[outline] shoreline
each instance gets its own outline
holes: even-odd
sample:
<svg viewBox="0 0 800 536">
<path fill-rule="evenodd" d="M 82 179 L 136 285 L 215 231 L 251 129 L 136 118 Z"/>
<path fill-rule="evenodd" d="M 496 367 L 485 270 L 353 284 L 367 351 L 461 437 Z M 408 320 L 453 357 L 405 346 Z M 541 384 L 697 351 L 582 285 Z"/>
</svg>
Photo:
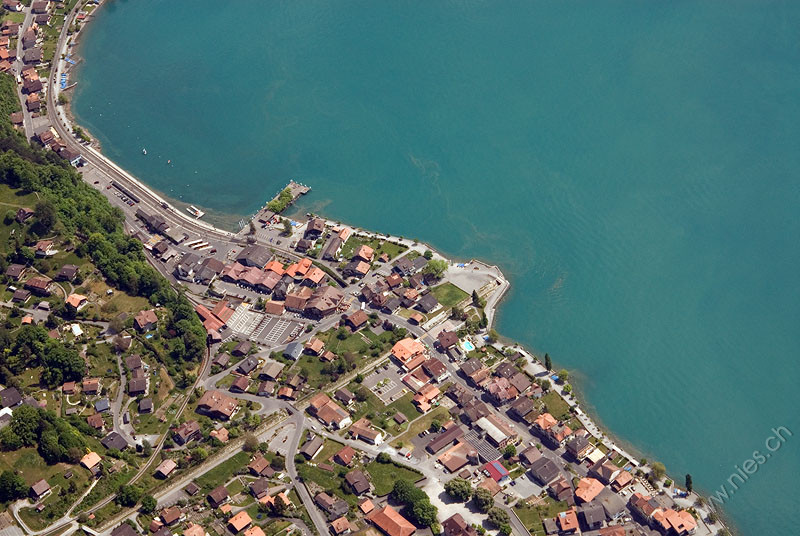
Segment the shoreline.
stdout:
<svg viewBox="0 0 800 536">
<path fill-rule="evenodd" d="M 96 137 L 91 135 L 89 130 L 79 124 L 72 110 L 72 98 L 69 102 L 53 111 L 56 118 L 62 118 L 67 128 L 80 127 L 92 140 L 86 148 L 106 161 L 116 169 L 125 175 L 127 179 L 157 199 L 165 201 L 182 209 L 173 211 L 182 218 L 213 232 L 228 235 L 232 240 L 237 231 L 218 227 L 214 224 L 192 218 L 182 210 L 189 204 L 154 189 L 128 171 L 118 165 L 102 152 L 102 145 Z M 565 396 L 558 385 L 554 384 L 552 389 L 557 391 L 564 400 L 578 408 L 581 413 L 602 435 L 598 438 L 614 445 L 614 449 L 626 456 L 635 467 L 640 467 L 639 459 L 645 454 L 631 442 L 620 438 L 603 425 L 596 408 L 583 396 L 583 389 L 574 389 L 570 394 Z M 354 233 L 374 236 L 383 239 L 424 245 L 436 255 L 454 265 L 460 262 L 471 263 L 479 263 L 498 272 L 503 283 L 502 290 L 491 305 L 487 303 L 486 311 L 489 325 L 486 331 L 497 326 L 497 317 L 501 305 L 511 289 L 511 282 L 504 274 L 501 268 L 487 260 L 478 258 L 463 261 L 454 256 L 446 256 L 429 243 L 423 240 L 406 238 L 369 230 L 353 224 Z M 525 344 L 505 337 L 501 334 L 497 344 L 520 349 L 523 354 L 527 354 L 534 362 L 541 364 L 540 356 L 544 352 L 528 348 Z M 95 18 L 97 12 L 106 2 L 102 0 L 91 15 L 82 23 L 80 31 L 69 38 L 65 47 L 80 47 L 82 40 L 76 39 Z M 734 534 L 739 534 L 735 526 L 730 521 L 724 509 L 717 505 L 713 505 L 713 511 L 720 517 L 722 526 Z M 707 505 L 712 505 L 708 491 L 701 488 L 702 494 L 694 491 L 693 495 L 704 499 Z M 328 221 L 346 224 L 346 220 L 335 220 L 324 214 L 319 214 Z M 237 218 L 237 215 L 223 213 L 210 209 L 211 211 Z M 194 204 L 208 211 L 209 207 L 196 203 Z M 670 477 L 669 472 L 665 477 L 675 482 L 680 481 Z M 648 458 L 648 465 L 657 460 Z M 56 55 L 60 57 L 62 51 L 57 50 Z M 86 60 L 80 56 L 81 62 Z"/>
</svg>

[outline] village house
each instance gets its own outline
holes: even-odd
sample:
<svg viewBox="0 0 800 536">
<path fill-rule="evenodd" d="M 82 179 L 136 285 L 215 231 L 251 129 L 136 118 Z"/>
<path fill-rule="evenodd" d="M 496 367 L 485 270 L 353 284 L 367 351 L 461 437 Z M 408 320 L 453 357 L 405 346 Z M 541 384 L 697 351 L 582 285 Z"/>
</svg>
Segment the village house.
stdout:
<svg viewBox="0 0 800 536">
<path fill-rule="evenodd" d="M 560 476 L 560 471 L 558 466 L 551 460 L 548 458 L 542 457 L 531 464 L 530 469 L 531 474 L 541 485 L 546 486 L 555 480 Z"/>
<path fill-rule="evenodd" d="M 213 418 L 221 420 L 228 420 L 235 413 L 238 403 L 236 399 L 228 396 L 216 390 L 209 390 L 204 393 L 198 402 L 197 411 L 202 414 L 205 414 Z"/>
<path fill-rule="evenodd" d="M 50 6 L 50 0 L 34 0 L 31 4 L 31 12 L 34 14 L 42 14 L 47 13 Z"/>
<path fill-rule="evenodd" d="M 416 303 L 416 307 L 424 313 L 430 313 L 436 310 L 440 305 L 433 293 L 429 293 L 422 296 Z"/>
<path fill-rule="evenodd" d="M 349 414 L 329 398 L 327 394 L 320 392 L 311 398 L 308 409 L 309 413 L 316 417 L 323 424 L 327 427 L 331 427 L 335 429 L 341 429 L 346 427 L 352 423 Z"/>
<path fill-rule="evenodd" d="M 40 500 L 50 494 L 51 488 L 45 479 L 41 479 L 32 485 L 29 490 L 29 494 L 33 500 Z"/>
<path fill-rule="evenodd" d="M 367 314 L 363 311 L 359 309 L 359 310 L 345 317 L 346 325 L 350 328 L 352 332 L 355 332 L 367 325 L 369 318 Z"/>
<path fill-rule="evenodd" d="M 31 292 L 25 289 L 21 289 L 17 288 L 12 295 L 12 302 L 19 304 L 25 304 L 29 300 L 31 296 Z"/>
<path fill-rule="evenodd" d="M 41 100 L 38 93 L 32 93 L 27 96 L 25 101 L 26 109 L 30 112 L 39 112 L 41 108 Z M 29 57 L 33 57 L 37 51 L 41 54 L 40 49 L 31 49 L 25 52 L 25 57 L 27 62 Z"/>
<path fill-rule="evenodd" d="M 369 481 L 364 473 L 359 470 L 354 470 L 349 472 L 345 476 L 345 481 L 352 492 L 356 495 L 360 495 L 369 491 L 370 487 Z"/>
<path fill-rule="evenodd" d="M 349 522 L 346 517 L 342 516 L 330 522 L 330 531 L 334 536 L 338 536 L 348 534 L 351 532 L 351 526 Z"/>
<path fill-rule="evenodd" d="M 425 413 L 430 410 L 433 402 L 440 394 L 440 390 L 436 386 L 429 384 L 424 384 L 412 398 L 412 402 L 416 405 L 418 410 L 422 413 Z"/>
<path fill-rule="evenodd" d="M 227 429 L 223 427 L 213 430 L 209 433 L 209 437 L 216 439 L 222 443 L 227 443 L 229 439 L 229 433 Z"/>
<path fill-rule="evenodd" d="M 566 444 L 566 451 L 574 458 L 578 461 L 581 461 L 588 456 L 596 447 L 583 436 L 581 436 L 571 438 Z"/>
<path fill-rule="evenodd" d="M 157 327 L 158 317 L 153 309 L 141 311 L 134 316 L 134 327 L 140 332 L 146 332 L 156 328 Z"/>
<path fill-rule="evenodd" d="M 143 378 L 134 377 L 128 381 L 128 393 L 131 397 L 135 397 L 141 395 L 146 394 L 147 390 L 147 380 Z"/>
<path fill-rule="evenodd" d="M 342 273 L 347 277 L 362 278 L 368 273 L 370 268 L 370 264 L 361 260 L 355 259 L 351 261 L 343 268 Z"/>
<path fill-rule="evenodd" d="M 345 446 L 337 452 L 334 456 L 334 461 L 339 464 L 345 466 L 350 466 L 355 455 L 355 450 L 349 446 Z"/>
<path fill-rule="evenodd" d="M 307 305 L 304 309 L 304 313 L 312 318 L 322 318 L 331 314 L 335 313 L 345 296 L 338 290 L 331 286 L 324 286 L 316 289 L 308 301 Z"/>
<path fill-rule="evenodd" d="M 10 264 L 5 271 L 5 275 L 11 279 L 15 281 L 19 281 L 24 276 L 27 271 L 27 267 L 23 265 L 19 264 Z"/>
<path fill-rule="evenodd" d="M 87 417 L 87 424 L 93 428 L 97 430 L 102 430 L 104 426 L 104 421 L 102 415 L 98 412 Z"/>
<path fill-rule="evenodd" d="M 327 514 L 329 518 L 337 518 L 346 514 L 349 510 L 349 506 L 347 502 L 335 496 L 331 496 L 325 492 L 321 492 L 314 496 L 314 502 Z"/>
<path fill-rule="evenodd" d="M 350 391 L 346 388 L 339 388 L 334 394 L 334 398 L 346 406 L 352 404 L 355 399 L 355 395 Z"/>
<path fill-rule="evenodd" d="M 599 461 L 589 469 L 589 473 L 599 479 L 603 484 L 610 484 L 619 474 L 623 470 L 606 458 Z"/>
<path fill-rule="evenodd" d="M 461 373 L 469 379 L 473 386 L 481 388 L 489 381 L 490 371 L 478 358 L 469 358 L 460 368 Z"/>
<path fill-rule="evenodd" d="M 422 367 L 427 374 L 436 382 L 441 383 L 451 376 L 445 364 L 440 360 L 434 357 L 432 357 L 422 363 Z"/>
<path fill-rule="evenodd" d="M 97 453 L 90 451 L 85 455 L 81 458 L 80 463 L 82 466 L 91 471 L 91 470 L 99 465 L 101 461 L 101 457 Z"/>
<path fill-rule="evenodd" d="M 410 536 L 416 531 L 416 527 L 390 506 L 387 505 L 379 510 L 374 511 L 365 518 L 388 536 Z"/>
<path fill-rule="evenodd" d="M 442 522 L 442 529 L 444 536 L 478 536 L 476 529 L 466 522 L 461 514 L 456 513 Z"/>
<path fill-rule="evenodd" d="M 235 534 L 243 530 L 252 524 L 252 520 L 249 515 L 245 510 L 242 510 L 233 516 L 228 520 L 228 528 Z"/>
<path fill-rule="evenodd" d="M 267 477 L 267 478 L 271 477 L 275 474 L 275 470 L 270 465 L 269 461 L 259 453 L 253 459 L 248 466 L 248 470 L 255 476 Z"/>
<path fill-rule="evenodd" d="M 199 423 L 194 420 L 187 421 L 177 426 L 174 431 L 173 436 L 174 440 L 180 445 L 186 444 L 194 440 L 200 439 L 202 436 Z"/>
<path fill-rule="evenodd" d="M 22 11 L 23 5 L 17 0 L 3 0 L 3 6 L 6 10 L 14 12 L 18 12 Z"/>
<path fill-rule="evenodd" d="M 310 355 L 317 356 L 321 355 L 323 351 L 325 346 L 323 341 L 316 337 L 312 337 L 304 346 L 305 353 Z"/>
<path fill-rule="evenodd" d="M 392 355 L 401 365 L 406 371 L 410 372 L 417 368 L 427 359 L 425 348 L 419 341 L 411 338 L 405 338 L 394 344 L 391 351 Z"/>
<path fill-rule="evenodd" d="M 151 413 L 153 409 L 153 404 L 151 398 L 144 398 L 139 401 L 137 409 L 140 414 L 144 414 Z"/>
<path fill-rule="evenodd" d="M 168 458 L 159 464 L 156 468 L 155 474 L 157 478 L 166 478 L 179 466 L 175 461 Z"/>
<path fill-rule="evenodd" d="M 64 264 L 54 278 L 57 281 L 74 281 L 78 274 L 79 269 L 76 265 L 68 264 Z"/>
<path fill-rule="evenodd" d="M 241 361 L 238 365 L 236 370 L 240 374 L 247 376 L 259 366 L 259 359 L 255 356 L 249 356 Z"/>
<path fill-rule="evenodd" d="M 366 418 L 362 418 L 354 423 L 349 429 L 348 431 L 353 438 L 361 440 L 373 445 L 380 445 L 383 441 L 383 436 L 381 432 L 373 428 L 370 423 Z"/>
<path fill-rule="evenodd" d="M 273 361 L 266 363 L 259 373 L 259 378 L 275 381 L 278 379 L 285 366 L 281 363 Z"/>
<path fill-rule="evenodd" d="M 569 426 L 564 423 L 560 422 L 555 425 L 550 427 L 545 433 L 545 436 L 553 446 L 563 447 L 569 439 L 573 436 L 573 432 Z"/>
<path fill-rule="evenodd" d="M 265 396 L 263 397 L 271 396 L 274 391 L 275 385 L 274 381 L 267 380 L 265 381 L 261 381 L 258 386 L 256 394 L 259 396 Z"/>
<path fill-rule="evenodd" d="M 581 478 L 575 490 L 575 495 L 579 502 L 584 503 L 589 503 L 597 497 L 604 488 L 603 484 L 599 481 L 593 478 Z"/>
<path fill-rule="evenodd" d="M 128 447 L 128 443 L 126 441 L 118 432 L 112 431 L 106 437 L 101 440 L 101 444 L 108 449 L 124 450 Z"/>
<path fill-rule="evenodd" d="M 24 283 L 24 288 L 39 296 L 49 296 L 52 282 L 49 278 L 36 276 L 29 279 Z"/>
<path fill-rule="evenodd" d="M 260 499 L 268 495 L 270 484 L 268 478 L 258 478 L 257 480 L 253 481 L 249 484 L 249 488 L 251 493 L 256 499 Z"/>
<path fill-rule="evenodd" d="M 324 442 L 322 438 L 318 436 L 313 436 L 312 438 L 307 440 L 303 445 L 299 451 L 299 453 L 303 455 L 308 459 L 313 459 L 322 449 Z"/>
<path fill-rule="evenodd" d="M 87 378 L 82 381 L 82 392 L 87 395 L 94 395 L 98 394 L 100 387 L 100 380 L 97 378 Z"/>
<path fill-rule="evenodd" d="M 222 505 L 226 503 L 229 497 L 229 494 L 227 489 L 224 485 L 220 485 L 208 494 L 207 499 L 212 508 L 218 508 Z"/>
<path fill-rule="evenodd" d="M 182 519 L 183 514 L 180 508 L 176 506 L 172 506 L 162 510 L 160 513 L 160 518 L 163 525 L 170 526 L 175 524 Z"/>
</svg>

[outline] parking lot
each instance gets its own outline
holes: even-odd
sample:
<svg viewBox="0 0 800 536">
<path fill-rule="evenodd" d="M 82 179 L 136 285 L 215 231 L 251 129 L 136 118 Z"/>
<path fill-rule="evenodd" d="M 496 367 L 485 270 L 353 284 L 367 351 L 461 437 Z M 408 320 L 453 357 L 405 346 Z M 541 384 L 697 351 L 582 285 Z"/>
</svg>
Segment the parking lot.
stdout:
<svg viewBox="0 0 800 536">
<path fill-rule="evenodd" d="M 364 379 L 363 384 L 368 388 L 385 404 L 389 404 L 404 395 L 409 390 L 402 382 L 403 373 L 398 372 L 398 366 L 390 361 L 387 370 L 386 366 L 380 367 Z"/>
<path fill-rule="evenodd" d="M 299 321 L 287 318 L 270 316 L 250 310 L 248 306 L 241 304 L 228 321 L 229 327 L 239 336 L 253 341 L 264 346 L 278 346 L 294 335 L 298 335 L 303 330 L 303 324 Z"/>
<path fill-rule="evenodd" d="M 269 449 L 272 451 L 285 456 L 288 454 L 289 440 L 290 436 L 294 433 L 296 427 L 292 422 L 286 426 L 282 427 L 273 438 L 269 441 Z"/>
</svg>

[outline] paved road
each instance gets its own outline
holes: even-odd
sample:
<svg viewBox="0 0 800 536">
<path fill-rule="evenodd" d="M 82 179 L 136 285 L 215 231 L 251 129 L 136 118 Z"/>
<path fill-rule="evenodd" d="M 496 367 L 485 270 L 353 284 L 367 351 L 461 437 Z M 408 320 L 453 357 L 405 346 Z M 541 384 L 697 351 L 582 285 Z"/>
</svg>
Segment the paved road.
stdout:
<svg viewBox="0 0 800 536">
<path fill-rule="evenodd" d="M 25 18 L 21 27 L 19 37 L 17 43 L 17 58 L 14 64 L 14 68 L 15 74 L 20 74 L 24 68 L 23 57 L 24 49 L 23 51 L 22 36 L 30 26 L 33 20 L 33 15 L 30 7 L 24 7 L 25 14 Z M 33 120 L 30 113 L 27 109 L 25 97 L 22 93 L 22 86 L 17 83 L 17 91 L 20 99 L 23 116 L 23 125 L 27 139 L 29 139 L 34 135 Z"/>
<path fill-rule="evenodd" d="M 133 445 L 134 441 L 126 426 L 122 422 L 123 413 L 122 410 L 122 403 L 124 399 L 127 385 L 125 369 L 122 362 L 121 355 L 117 353 L 117 359 L 118 369 L 120 373 L 120 386 L 115 399 L 112 403 L 111 409 L 113 418 L 113 427 L 114 431 L 121 435 L 129 445 Z"/>
<path fill-rule="evenodd" d="M 296 410 L 291 420 L 295 425 L 295 432 L 291 438 L 286 458 L 286 467 L 288 475 L 297 483 L 296 489 L 312 520 L 320 536 L 328 534 L 328 526 L 325 518 L 316 506 L 305 485 L 299 482 L 294 456 L 298 449 L 300 440 L 304 435 L 304 431 L 307 425 L 307 422 L 302 412 Z"/>
</svg>

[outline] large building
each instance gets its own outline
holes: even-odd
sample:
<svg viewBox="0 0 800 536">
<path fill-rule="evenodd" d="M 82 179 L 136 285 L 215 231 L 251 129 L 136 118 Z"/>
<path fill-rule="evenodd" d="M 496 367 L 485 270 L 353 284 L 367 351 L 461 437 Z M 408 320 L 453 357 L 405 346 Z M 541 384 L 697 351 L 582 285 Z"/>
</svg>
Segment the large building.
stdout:
<svg viewBox="0 0 800 536">
<path fill-rule="evenodd" d="M 406 338 L 397 342 L 392 348 L 392 356 L 400 362 L 405 369 L 410 372 L 424 363 L 427 358 L 424 345 L 412 338 Z"/>
</svg>

